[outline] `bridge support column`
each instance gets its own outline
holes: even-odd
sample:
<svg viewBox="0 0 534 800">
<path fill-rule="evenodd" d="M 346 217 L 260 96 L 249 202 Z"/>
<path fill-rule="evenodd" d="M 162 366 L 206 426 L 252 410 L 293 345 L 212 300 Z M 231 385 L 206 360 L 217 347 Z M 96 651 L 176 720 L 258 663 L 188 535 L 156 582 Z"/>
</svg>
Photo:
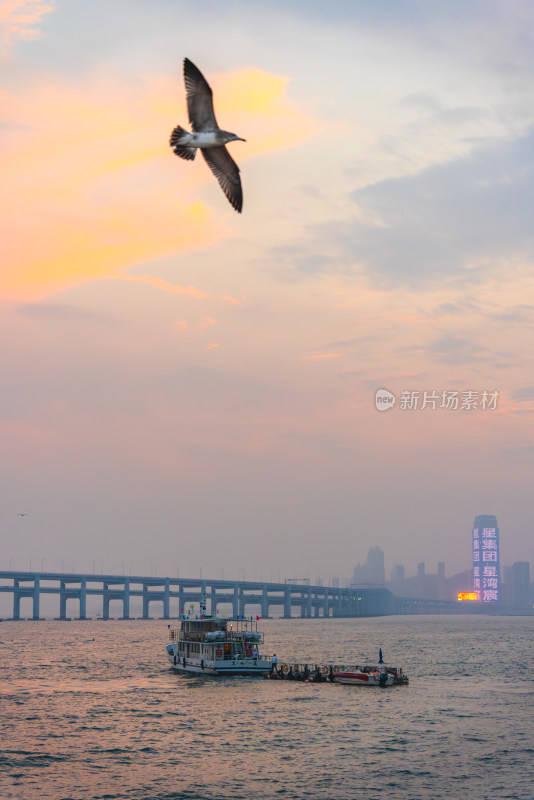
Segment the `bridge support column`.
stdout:
<svg viewBox="0 0 534 800">
<path fill-rule="evenodd" d="M 102 616 L 104 620 L 109 620 L 109 612 L 110 598 L 108 592 L 108 584 L 104 582 L 103 589 L 103 612 Z"/>
<path fill-rule="evenodd" d="M 306 616 L 311 619 L 312 613 L 312 598 L 311 587 L 308 591 L 307 601 L 306 608 Z"/>
<path fill-rule="evenodd" d="M 65 591 L 66 585 L 64 581 L 60 581 L 60 603 L 59 620 L 66 620 L 67 595 Z"/>
<path fill-rule="evenodd" d="M 336 606 L 337 604 L 337 616 L 342 616 L 343 610 L 343 597 L 342 593 L 339 589 Z"/>
<path fill-rule="evenodd" d="M 129 581 L 126 581 L 124 585 L 123 596 L 123 619 L 129 619 L 130 609 L 130 586 Z"/>
<path fill-rule="evenodd" d="M 40 582 L 39 578 L 34 579 L 33 596 L 33 620 L 39 620 L 40 604 Z"/>
<path fill-rule="evenodd" d="M 291 618 L 291 592 L 290 587 L 286 586 L 284 592 L 284 618 Z"/>
<path fill-rule="evenodd" d="M 21 596 L 19 590 L 19 581 L 14 579 L 13 607 L 13 620 L 20 620 L 20 602 Z"/>
<path fill-rule="evenodd" d="M 82 578 L 80 585 L 80 597 L 79 604 L 80 602 L 79 615 L 79 620 L 87 620 L 86 611 L 86 599 L 87 595 L 86 578 Z"/>
<path fill-rule="evenodd" d="M 323 616 L 328 618 L 329 614 L 329 602 L 328 593 L 326 590 L 325 593 L 323 604 Z"/>
<path fill-rule="evenodd" d="M 267 588 L 264 588 L 262 592 L 261 609 L 261 614 L 263 618 L 267 618 L 269 615 L 269 610 L 268 593 Z"/>
<path fill-rule="evenodd" d="M 147 584 L 143 584 L 143 610 L 142 615 L 143 619 L 149 619 L 149 596 Z"/>
<path fill-rule="evenodd" d="M 170 613 L 170 586 L 168 578 L 165 583 L 164 595 L 163 600 L 163 619 L 169 619 Z"/>
<path fill-rule="evenodd" d="M 236 584 L 234 588 L 234 596 L 232 602 L 232 614 L 235 619 L 239 616 L 239 586 Z"/>
</svg>

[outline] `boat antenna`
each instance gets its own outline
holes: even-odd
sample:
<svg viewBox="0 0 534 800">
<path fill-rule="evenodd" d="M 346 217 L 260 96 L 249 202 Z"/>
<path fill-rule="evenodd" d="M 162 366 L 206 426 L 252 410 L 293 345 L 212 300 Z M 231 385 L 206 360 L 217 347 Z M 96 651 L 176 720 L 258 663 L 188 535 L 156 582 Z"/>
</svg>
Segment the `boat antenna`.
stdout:
<svg viewBox="0 0 534 800">
<path fill-rule="evenodd" d="M 200 603 L 200 616 L 205 618 L 206 614 L 206 606 L 207 608 L 206 599 L 206 589 L 204 585 L 202 588 Z"/>
</svg>

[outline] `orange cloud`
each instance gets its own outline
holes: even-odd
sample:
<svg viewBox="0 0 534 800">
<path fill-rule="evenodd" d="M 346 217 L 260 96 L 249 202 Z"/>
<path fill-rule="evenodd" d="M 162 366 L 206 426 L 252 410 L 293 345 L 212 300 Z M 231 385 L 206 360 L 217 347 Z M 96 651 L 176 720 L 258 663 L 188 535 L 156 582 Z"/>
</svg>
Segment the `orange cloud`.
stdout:
<svg viewBox="0 0 534 800">
<path fill-rule="evenodd" d="M 5 145 L 0 163 L 3 177 L 0 193 L 4 209 L 2 239 L 6 253 L 1 283 L 4 298 L 32 301 L 55 290 L 88 280 L 117 276 L 134 265 L 212 243 L 230 234 L 225 221 L 234 214 L 220 196 L 221 209 L 216 215 L 195 197 L 199 185 L 215 180 L 204 164 L 186 164 L 173 157 L 166 140 L 173 125 L 187 120 L 182 85 L 175 80 L 150 80 L 141 88 L 107 73 L 94 76 L 83 85 L 42 83 L 4 98 Z M 221 118 L 232 117 L 231 124 L 248 122 L 245 133 L 253 139 L 248 155 L 295 143 L 309 132 L 304 118 L 285 96 L 286 80 L 253 69 L 218 78 L 217 108 Z M 177 96 L 182 98 L 181 109 L 174 100 Z"/>
<path fill-rule="evenodd" d="M 40 36 L 41 32 L 35 27 L 44 15 L 54 10 L 53 5 L 42 0 L 3 0 L 0 4 L 0 49 L 4 50 L 10 47 L 13 42 L 18 39 L 33 39 Z"/>
<path fill-rule="evenodd" d="M 193 286 L 184 287 L 180 285 L 173 285 L 161 279 L 152 277 L 147 275 L 136 275 L 124 274 L 120 276 L 123 279 L 141 283 L 144 283 L 165 291 L 170 292 L 189 295 L 197 299 L 206 299 L 209 295 Z M 211 324 L 215 324 L 214 320 Z"/>
<path fill-rule="evenodd" d="M 230 124 L 235 128 L 235 132 L 247 139 L 247 146 L 241 149 L 239 155 L 240 161 L 259 153 L 286 148 L 311 137 L 320 131 L 320 124 L 306 117 L 287 96 L 287 87 L 291 79 L 270 74 L 255 68 L 246 68 L 216 78 L 212 81 L 218 119 L 224 120 L 224 127 Z"/>
</svg>

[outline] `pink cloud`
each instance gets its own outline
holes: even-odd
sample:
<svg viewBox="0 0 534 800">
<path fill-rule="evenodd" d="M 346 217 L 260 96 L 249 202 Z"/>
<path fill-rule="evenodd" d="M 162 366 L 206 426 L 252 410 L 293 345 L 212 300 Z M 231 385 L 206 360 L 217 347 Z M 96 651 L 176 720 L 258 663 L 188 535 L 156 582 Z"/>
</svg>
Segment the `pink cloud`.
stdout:
<svg viewBox="0 0 534 800">
<path fill-rule="evenodd" d="M 7 50 L 16 40 L 21 39 L 25 40 L 34 39 L 42 35 L 37 26 L 44 15 L 54 10 L 53 4 L 39 0 L 3 0 L 0 4 L 0 50 Z"/>
</svg>

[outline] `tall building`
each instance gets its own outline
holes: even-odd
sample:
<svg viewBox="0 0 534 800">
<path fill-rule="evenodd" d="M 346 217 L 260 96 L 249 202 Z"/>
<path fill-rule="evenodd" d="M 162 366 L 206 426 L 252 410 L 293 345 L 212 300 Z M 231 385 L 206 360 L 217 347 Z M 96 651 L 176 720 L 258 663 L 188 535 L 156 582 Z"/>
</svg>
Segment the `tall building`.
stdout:
<svg viewBox="0 0 534 800">
<path fill-rule="evenodd" d="M 353 584 L 357 585 L 374 584 L 384 585 L 385 581 L 384 553 L 379 546 L 375 546 L 369 550 L 365 564 L 357 564 L 353 573 Z"/>
<path fill-rule="evenodd" d="M 391 571 L 390 576 L 390 583 L 403 583 L 405 579 L 405 570 L 404 565 L 397 564 Z"/>
<path fill-rule="evenodd" d="M 444 600 L 446 595 L 446 591 L 445 587 L 446 585 L 445 570 L 445 562 L 438 562 L 437 567 L 437 579 L 436 583 L 437 595 L 437 599 Z"/>
<path fill-rule="evenodd" d="M 379 546 L 375 546 L 370 549 L 367 556 L 367 568 L 369 581 L 372 583 L 381 584 L 385 584 L 385 572 L 384 553 Z"/>
<path fill-rule="evenodd" d="M 472 539 L 473 573 L 473 588 L 478 594 L 479 601 L 484 603 L 499 602 L 501 589 L 500 582 L 499 531 L 496 517 L 492 515 L 480 515 L 475 517 Z"/>
<path fill-rule="evenodd" d="M 512 596 L 512 603 L 515 607 L 525 609 L 531 608 L 532 605 L 530 597 L 530 566 L 529 562 L 515 562 L 511 568 Z"/>
</svg>

